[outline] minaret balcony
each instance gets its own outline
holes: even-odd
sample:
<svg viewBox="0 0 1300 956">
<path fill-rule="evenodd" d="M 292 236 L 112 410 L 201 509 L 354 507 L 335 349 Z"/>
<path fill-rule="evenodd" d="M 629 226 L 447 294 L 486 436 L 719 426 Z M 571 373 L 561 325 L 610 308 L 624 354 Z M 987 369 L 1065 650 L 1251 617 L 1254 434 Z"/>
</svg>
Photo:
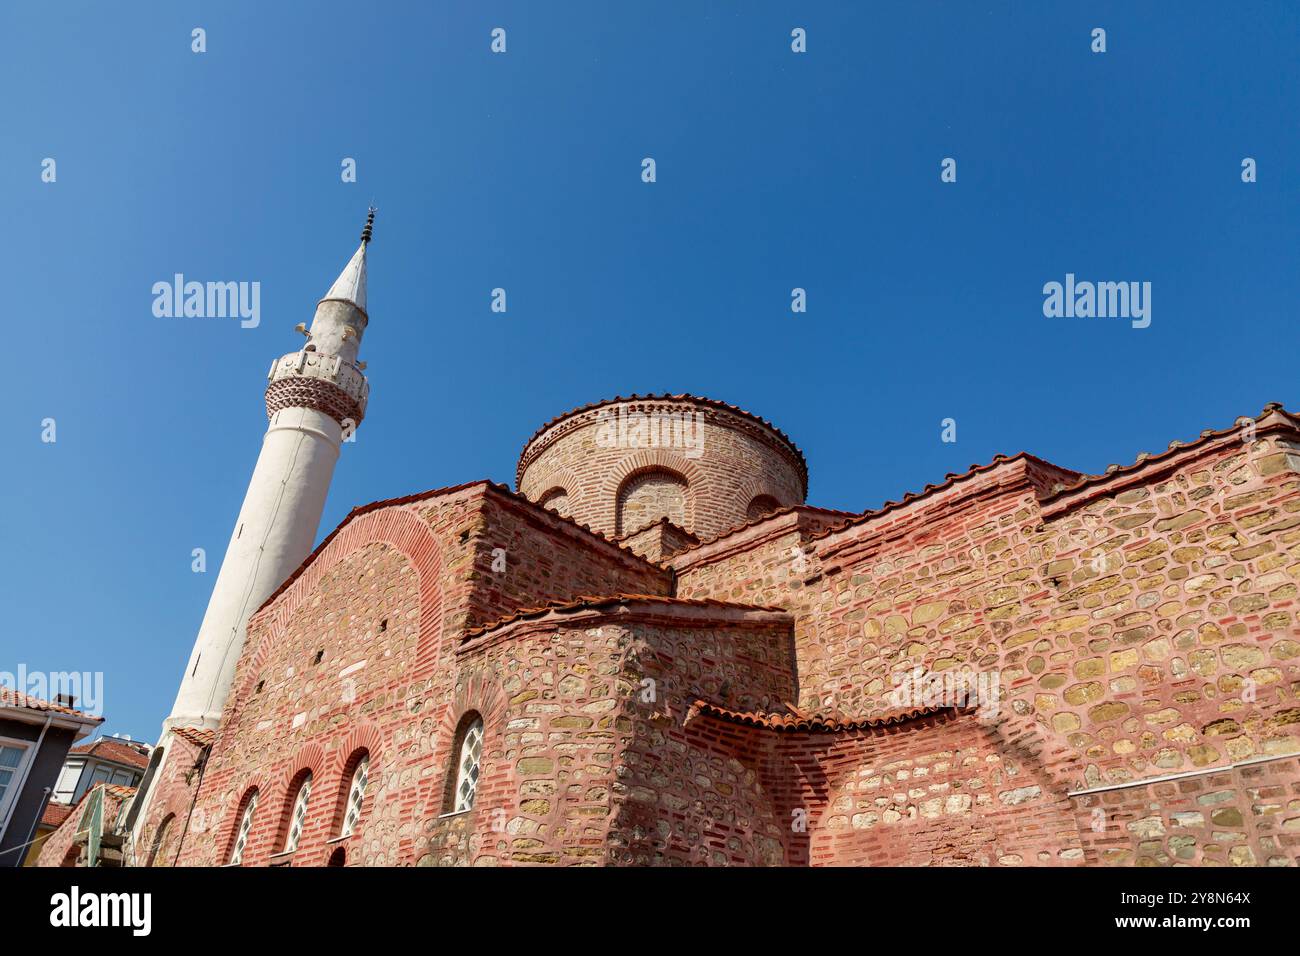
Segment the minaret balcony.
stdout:
<svg viewBox="0 0 1300 956">
<path fill-rule="evenodd" d="M 359 423 L 364 414 L 368 399 L 369 383 L 363 372 L 354 364 L 345 361 L 340 357 L 305 349 L 282 356 L 273 363 L 268 374 L 267 402 L 269 415 L 279 408 L 301 403 L 294 398 L 305 400 L 307 407 L 316 407 L 342 422 L 345 417 Z"/>
</svg>

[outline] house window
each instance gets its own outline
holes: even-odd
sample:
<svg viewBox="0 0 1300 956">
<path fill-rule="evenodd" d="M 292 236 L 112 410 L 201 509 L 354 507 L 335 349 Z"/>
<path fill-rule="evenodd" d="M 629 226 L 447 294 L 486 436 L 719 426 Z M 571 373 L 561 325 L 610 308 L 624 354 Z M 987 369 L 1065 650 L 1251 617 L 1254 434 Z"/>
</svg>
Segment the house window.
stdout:
<svg viewBox="0 0 1300 956">
<path fill-rule="evenodd" d="M 84 768 L 84 761 L 79 760 L 67 762 L 62 769 L 51 798 L 56 802 L 72 803 L 78 783 Z"/>
<path fill-rule="evenodd" d="M 346 803 L 343 823 L 340 835 L 345 837 L 352 834 L 360 817 L 365 792 L 368 781 L 369 754 L 361 756 L 353 774 Z"/>
<path fill-rule="evenodd" d="M 107 783 L 112 773 L 112 768 L 102 765 L 97 765 L 93 771 L 88 789 L 93 789 L 98 783 Z"/>
<path fill-rule="evenodd" d="M 471 810 L 474 804 L 479 776 L 483 742 L 483 719 L 477 714 L 473 714 L 464 724 L 457 758 L 453 813 Z"/>
<path fill-rule="evenodd" d="M 134 772 L 127 770 L 115 770 L 109 782 L 113 785 L 130 786 L 135 784 L 138 778 Z"/>
<path fill-rule="evenodd" d="M 248 799 L 240 820 L 229 863 L 236 866 L 240 865 L 251 829 L 258 799 L 258 793 L 255 789 Z"/>
<path fill-rule="evenodd" d="M 27 750 L 26 746 L 15 743 L 2 743 L 0 747 L 0 819 L 2 819 L 10 801 L 15 798 L 20 768 Z"/>
<path fill-rule="evenodd" d="M 305 820 L 312 781 L 311 774 L 307 773 L 297 793 L 291 812 L 288 831 L 283 852 L 292 852 L 296 850 L 301 836 Z"/>
</svg>

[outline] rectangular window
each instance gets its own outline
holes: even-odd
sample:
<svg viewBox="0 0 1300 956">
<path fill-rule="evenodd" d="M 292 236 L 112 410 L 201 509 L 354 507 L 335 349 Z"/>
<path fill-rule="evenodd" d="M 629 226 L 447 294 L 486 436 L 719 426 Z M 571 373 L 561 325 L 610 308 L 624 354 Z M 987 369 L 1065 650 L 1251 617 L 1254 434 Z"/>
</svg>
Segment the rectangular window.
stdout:
<svg viewBox="0 0 1300 956">
<path fill-rule="evenodd" d="M 16 798 L 16 792 L 20 776 L 20 772 L 28 747 L 20 743 L 7 741 L 0 744 L 0 820 L 7 813 L 10 801 Z"/>
<path fill-rule="evenodd" d="M 84 760 L 68 761 L 62 769 L 51 798 L 56 802 L 69 803 L 73 802 L 77 784 L 84 768 Z"/>
</svg>

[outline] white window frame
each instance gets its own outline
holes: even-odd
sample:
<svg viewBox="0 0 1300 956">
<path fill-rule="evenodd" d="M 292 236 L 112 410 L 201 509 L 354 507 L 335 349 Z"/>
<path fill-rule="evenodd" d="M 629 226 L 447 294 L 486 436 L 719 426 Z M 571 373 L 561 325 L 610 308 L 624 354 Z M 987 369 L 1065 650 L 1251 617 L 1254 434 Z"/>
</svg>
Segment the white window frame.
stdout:
<svg viewBox="0 0 1300 956">
<path fill-rule="evenodd" d="M 360 819 L 366 789 L 368 785 L 370 756 L 367 752 L 358 762 L 353 772 L 344 809 L 344 816 L 340 833 L 341 837 L 351 836 L 355 832 L 356 826 Z"/>
<path fill-rule="evenodd" d="M 312 775 L 309 771 L 298 789 L 291 811 L 288 830 L 282 853 L 294 853 L 298 847 L 305 824 L 312 783 Z"/>
<path fill-rule="evenodd" d="M 455 788 L 453 792 L 453 813 L 461 813 L 473 809 L 476 798 L 478 780 L 481 774 L 484 731 L 483 715 L 479 714 L 464 727 L 457 750 Z"/>
<path fill-rule="evenodd" d="M 228 865 L 233 866 L 238 866 L 242 864 L 242 860 L 246 847 L 259 797 L 260 791 L 254 790 L 245 805 L 240 817 L 237 830 Z"/>
<path fill-rule="evenodd" d="M 78 758 L 66 761 L 62 767 L 51 795 L 51 799 L 57 802 L 71 803 L 75 802 L 77 788 L 86 765 L 86 760 Z M 73 774 L 70 786 L 65 786 L 66 778 L 69 774 Z"/>
<path fill-rule="evenodd" d="M 21 754 L 17 764 L 12 768 L 12 774 L 3 794 L 0 794 L 0 825 L 5 823 L 11 808 L 26 780 L 25 766 L 32 758 L 35 747 L 34 741 L 0 737 L 0 746 L 20 750 Z"/>
</svg>

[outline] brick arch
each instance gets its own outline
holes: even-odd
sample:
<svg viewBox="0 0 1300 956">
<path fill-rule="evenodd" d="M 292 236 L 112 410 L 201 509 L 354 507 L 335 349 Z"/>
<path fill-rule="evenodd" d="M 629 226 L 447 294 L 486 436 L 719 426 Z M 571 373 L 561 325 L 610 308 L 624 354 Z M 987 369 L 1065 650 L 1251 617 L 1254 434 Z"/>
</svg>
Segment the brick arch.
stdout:
<svg viewBox="0 0 1300 956">
<path fill-rule="evenodd" d="M 747 517 L 749 508 L 753 501 L 761 496 L 770 498 L 777 502 L 779 508 L 786 508 L 792 506 L 777 489 L 774 483 L 750 476 L 741 482 L 735 490 L 734 497 L 736 501 L 742 503 Z"/>
<path fill-rule="evenodd" d="M 531 500 L 539 502 L 545 494 L 558 487 L 563 487 L 570 497 L 575 497 L 579 494 L 582 483 L 574 472 L 563 467 L 547 470 L 537 475 L 537 480 L 529 480 L 528 484 L 537 490 L 533 493 L 525 492 L 521 487 L 519 491 Z"/>
<path fill-rule="evenodd" d="M 465 674 L 450 705 L 444 709 L 436 727 L 432 758 L 442 773 L 434 777 L 434 785 L 426 803 L 426 812 L 436 817 L 443 812 L 449 785 L 448 778 L 454 779 L 453 750 L 458 744 L 457 735 L 463 716 L 471 710 L 482 716 L 484 727 L 483 756 L 480 780 L 480 793 L 485 789 L 484 781 L 490 778 L 497 779 L 509 774 L 509 769 L 489 755 L 493 747 L 503 752 L 508 700 L 496 674 L 475 669 Z"/>
<path fill-rule="evenodd" d="M 159 761 L 147 817 L 140 833 L 146 855 L 152 855 L 154 839 L 161 824 L 168 816 L 184 821 L 189 815 L 193 800 L 197 799 L 197 790 L 192 796 L 187 788 L 183 789 L 173 785 L 167 774 L 172 768 L 172 761 L 193 761 L 199 750 L 191 750 L 191 745 L 171 735 L 160 746 L 163 754 Z M 184 780 L 184 772 L 177 769 L 178 779 Z M 137 853 L 137 863 L 142 862 Z"/>
<path fill-rule="evenodd" d="M 280 786 L 282 790 L 287 789 L 303 770 L 310 770 L 314 780 L 321 781 L 323 772 L 327 766 L 326 753 L 323 747 L 317 742 L 310 742 L 301 747 L 287 764 L 289 769 L 281 774 Z"/>
<path fill-rule="evenodd" d="M 373 802 L 374 779 L 380 769 L 383 750 L 383 734 L 377 725 L 366 720 L 354 728 L 333 747 L 328 795 L 323 792 L 323 799 L 327 796 L 330 803 L 330 814 L 328 832 L 330 838 L 338 836 L 343 820 L 356 762 L 352 759 L 362 750 L 369 756 L 371 784 L 367 785 L 366 793 L 372 796 L 363 796 L 363 814 L 366 807 Z"/>
<path fill-rule="evenodd" d="M 695 527 L 699 496 L 705 484 L 705 475 L 697 464 L 679 453 L 662 449 L 643 449 L 626 457 L 602 479 L 599 496 L 604 526 L 611 529 L 618 528 L 618 497 L 627 482 L 643 473 L 662 470 L 677 474 L 686 483 L 685 504 L 687 531 Z M 620 529 L 621 534 L 639 529 Z"/>
<path fill-rule="evenodd" d="M 419 580 L 420 624 L 418 647 L 413 679 L 423 679 L 432 672 L 441 654 L 443 641 L 443 594 L 441 584 L 444 562 L 437 537 L 416 512 L 402 507 L 388 507 L 367 513 L 341 526 L 271 606 L 254 614 L 255 618 L 267 616 L 267 629 L 247 663 L 233 706 L 242 707 L 271 650 L 280 643 L 295 612 L 307 602 L 325 573 L 363 548 L 372 544 L 387 544 L 402 553 L 412 565 Z"/>
<path fill-rule="evenodd" d="M 239 824 L 250 793 L 257 791 L 259 804 L 263 807 L 268 807 L 271 800 L 269 782 L 262 772 L 258 771 L 246 779 L 240 789 L 232 811 L 216 830 L 214 842 L 219 855 L 212 863 L 217 866 L 223 866 L 230 857 Z M 265 823 L 265 816 L 259 821 L 255 811 L 253 824 L 245 851 L 245 863 L 253 857 L 250 851 L 255 849 L 255 835 L 260 833 L 259 822 Z"/>
<path fill-rule="evenodd" d="M 310 772 L 312 780 L 312 794 L 318 797 L 314 800 L 309 799 L 303 830 L 304 838 L 322 813 L 320 794 L 328 791 L 325 771 L 329 764 L 325 750 L 319 743 L 311 742 L 301 747 L 287 763 L 288 769 L 281 773 L 271 806 L 273 815 L 270 850 L 271 855 L 280 852 L 288 830 L 289 820 L 300 779 L 305 772 Z M 299 851 L 309 849 L 304 843 L 300 843 Z"/>
<path fill-rule="evenodd" d="M 361 749 L 365 749 L 369 754 L 373 765 L 380 761 L 383 748 L 383 734 L 378 725 L 370 721 L 365 721 L 360 723 L 338 742 L 334 750 L 333 771 L 340 774 L 346 769 L 351 756 Z"/>
</svg>

